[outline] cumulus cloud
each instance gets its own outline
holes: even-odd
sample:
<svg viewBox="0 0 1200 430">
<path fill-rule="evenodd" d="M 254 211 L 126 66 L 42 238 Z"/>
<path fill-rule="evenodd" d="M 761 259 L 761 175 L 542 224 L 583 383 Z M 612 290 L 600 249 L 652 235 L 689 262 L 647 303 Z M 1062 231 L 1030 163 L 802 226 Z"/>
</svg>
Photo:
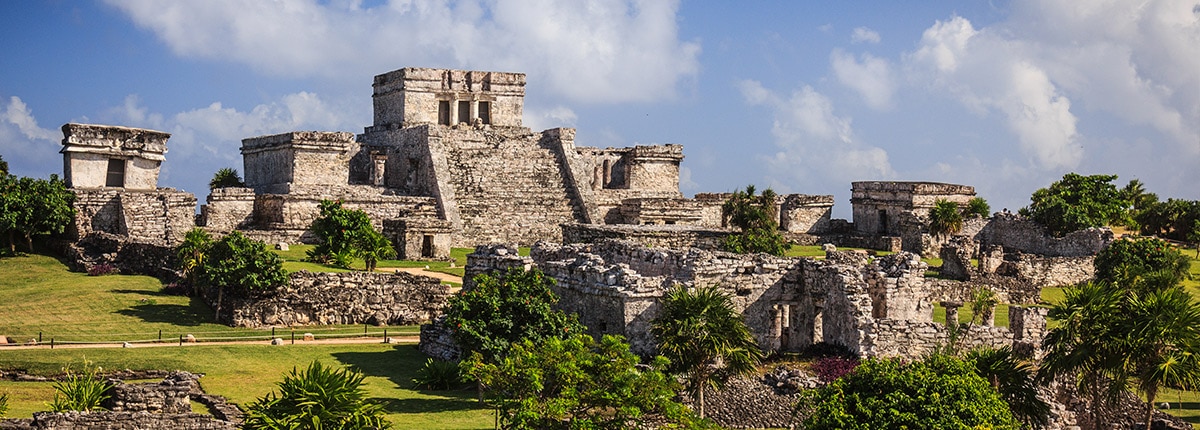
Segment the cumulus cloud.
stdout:
<svg viewBox="0 0 1200 430">
<path fill-rule="evenodd" d="M 559 127 L 575 127 L 578 119 L 577 115 L 572 109 L 562 106 L 556 106 L 546 109 L 531 107 L 527 105 L 524 110 L 523 125 L 533 130 L 542 130 Z"/>
<path fill-rule="evenodd" d="M 449 2 L 426 0 L 392 0 L 378 7 L 364 8 L 360 2 L 319 2 L 315 0 L 284 2 L 249 2 L 226 0 L 164 3 L 156 0 L 108 0 L 138 25 L 151 31 L 179 56 L 232 61 L 247 64 L 263 72 L 278 76 L 358 78 L 364 69 L 380 73 L 409 65 L 527 72 L 532 85 L 543 85 L 554 93 L 576 101 L 606 103 L 659 100 L 673 96 L 679 84 L 694 79 L 698 72 L 699 43 L 679 40 L 676 16 L 679 1 L 637 0 L 592 0 L 580 3 L 545 0 L 465 0 Z"/>
<path fill-rule="evenodd" d="M 776 176 L 789 178 L 800 183 L 819 181 L 829 184 L 839 184 L 864 178 L 887 178 L 894 175 L 887 153 L 883 149 L 860 143 L 854 135 L 851 118 L 837 115 L 829 98 L 806 85 L 789 95 L 782 95 L 763 87 L 761 83 L 751 80 L 745 80 L 736 84 L 747 104 L 766 107 L 771 110 L 774 118 L 771 135 L 780 151 L 765 159 L 769 167 Z"/>
<path fill-rule="evenodd" d="M 881 38 L 878 32 L 866 27 L 856 27 L 851 34 L 851 41 L 854 43 L 871 43 L 873 44 L 881 42 Z"/>
<path fill-rule="evenodd" d="M 40 127 L 30 107 L 17 96 L 11 96 L 7 105 L 0 113 L 0 154 L 9 165 L 11 172 L 17 175 L 43 177 L 45 172 L 61 171 L 61 163 L 57 153 L 61 148 L 60 143 L 62 136 L 60 131 Z"/>
<path fill-rule="evenodd" d="M 840 83 L 856 91 L 871 108 L 879 110 L 889 108 L 892 103 L 892 97 L 896 89 L 896 84 L 892 75 L 890 63 L 885 59 L 864 53 L 857 60 L 853 55 L 836 48 L 831 54 L 830 62 L 835 76 Z"/>
</svg>

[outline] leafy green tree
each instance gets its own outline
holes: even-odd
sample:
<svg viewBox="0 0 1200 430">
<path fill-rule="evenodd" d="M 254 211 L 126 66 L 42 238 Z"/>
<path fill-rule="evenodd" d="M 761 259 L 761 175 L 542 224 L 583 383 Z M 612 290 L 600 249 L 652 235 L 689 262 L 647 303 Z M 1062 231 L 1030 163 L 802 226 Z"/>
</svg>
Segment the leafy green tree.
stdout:
<svg viewBox="0 0 1200 430">
<path fill-rule="evenodd" d="M 319 361 L 313 361 L 306 370 L 300 371 L 295 368 L 279 383 L 279 393 L 272 392 L 248 405 L 245 423 L 246 428 L 290 430 L 353 429 L 381 429 L 390 428 L 390 423 L 385 419 L 383 407 L 370 400 L 366 391 L 361 387 L 365 375 L 356 371 L 323 366 Z"/>
<path fill-rule="evenodd" d="M 675 428 L 695 424 L 688 409 L 674 400 L 677 382 L 664 372 L 669 361 L 661 356 L 653 359 L 649 366 L 641 366 L 639 357 L 632 353 L 624 339 L 618 336 L 606 335 L 598 342 L 586 334 L 576 334 L 564 339 L 551 337 L 536 343 L 527 339 L 513 344 L 507 356 L 495 364 L 488 362 L 477 352 L 461 364 L 464 372 L 488 387 L 487 398 L 497 409 L 502 428 L 573 429 L 622 429 L 634 427 L 652 413 L 668 420 L 662 428 Z"/>
<path fill-rule="evenodd" d="M 776 212 L 775 203 L 777 195 L 769 188 L 763 191 L 761 195 L 755 196 L 755 186 L 749 184 L 744 191 L 738 190 L 722 205 L 723 215 L 731 225 L 740 229 L 740 234 L 726 236 L 722 243 L 722 249 L 729 252 L 740 253 L 765 253 L 782 256 L 788 247 L 788 243 L 779 232 L 775 214 Z"/>
<path fill-rule="evenodd" d="M 92 366 L 90 362 L 85 361 L 80 372 L 73 371 L 69 366 L 64 369 L 65 377 L 53 384 L 55 391 L 54 399 L 49 405 L 52 411 L 58 412 L 71 411 L 90 411 L 102 409 L 101 404 L 111 396 L 109 391 L 112 387 L 111 383 L 99 377 L 99 368 Z"/>
<path fill-rule="evenodd" d="M 338 267 L 349 268 L 352 257 L 360 257 L 364 259 L 367 271 L 373 271 L 379 259 L 395 258 L 396 253 L 390 242 L 374 228 L 367 214 L 363 211 L 343 208 L 340 201 L 323 200 L 319 203 L 320 215 L 312 224 L 310 228 L 320 241 L 315 247 L 307 252 L 307 259 L 316 262 L 331 262 Z"/>
<path fill-rule="evenodd" d="M 730 376 L 747 374 L 754 371 L 763 354 L 741 315 L 737 312 L 730 298 L 715 287 L 696 288 L 693 292 L 679 285 L 664 296 L 658 316 L 652 322 L 651 331 L 659 343 L 659 352 L 671 361 L 670 371 L 683 375 L 688 389 L 696 398 L 700 416 L 704 417 L 705 387 L 718 387 Z"/>
<path fill-rule="evenodd" d="M 219 169 L 209 183 L 210 189 L 233 187 L 244 187 L 246 186 L 236 169 L 226 167 Z"/>
<path fill-rule="evenodd" d="M 206 230 L 199 228 L 194 228 L 186 234 L 183 242 L 177 247 L 175 252 L 179 267 L 188 283 L 192 286 L 194 291 L 199 285 L 199 280 L 203 277 L 204 267 L 207 262 L 206 256 L 213 244 L 213 240 Z"/>
<path fill-rule="evenodd" d="M 1196 258 L 1200 259 L 1200 218 L 1193 221 L 1191 228 L 1188 233 L 1187 238 L 1189 242 L 1191 242 L 1196 249 L 1197 250 L 1197 254 Z"/>
<path fill-rule="evenodd" d="M 1008 345 L 997 349 L 989 348 L 975 349 L 967 353 L 965 359 L 974 366 L 977 374 L 985 378 L 1000 395 L 1014 415 L 1024 423 L 1032 427 L 1046 423 L 1050 410 L 1050 405 L 1038 397 L 1036 375 L 1031 365 L 1017 357 Z"/>
<path fill-rule="evenodd" d="M 967 205 L 963 212 L 963 216 L 966 217 L 978 216 L 983 218 L 987 218 L 991 216 L 991 207 L 985 199 L 978 197 L 974 197 L 968 201 Z"/>
<path fill-rule="evenodd" d="M 1094 263 L 1096 280 L 1131 287 L 1141 286 L 1139 279 L 1155 279 L 1160 287 L 1174 286 L 1189 276 L 1190 260 L 1167 242 L 1153 238 L 1139 238 L 1131 240 L 1117 240 L 1104 249 L 1096 256 Z"/>
<path fill-rule="evenodd" d="M 464 352 L 479 352 L 487 362 L 494 363 L 507 354 L 512 344 L 525 340 L 537 343 L 549 338 L 561 338 L 583 332 L 584 328 L 575 318 L 553 308 L 558 299 L 552 291 L 554 280 L 535 268 L 527 271 L 514 267 L 502 276 L 477 275 L 474 287 L 449 298 L 446 314 L 446 324 L 453 329 L 455 339 Z"/>
<path fill-rule="evenodd" d="M 943 199 L 936 199 L 934 206 L 930 210 L 929 214 L 930 220 L 930 232 L 936 235 L 952 235 L 961 232 L 963 225 L 963 217 L 956 203 Z"/>
<path fill-rule="evenodd" d="M 37 179 L 25 177 L 18 178 L 7 175 L 0 177 L 0 230 L 8 233 L 10 252 L 16 253 L 14 234 L 21 234 L 29 251 L 33 249 L 33 237 L 38 236 L 63 233 L 73 219 L 74 211 L 72 204 L 75 196 L 56 175 L 52 174 L 49 180 Z"/>
<path fill-rule="evenodd" d="M 0 157 L 0 176 L 7 176 L 9 173 L 9 167 L 7 162 L 3 160 L 3 158 L 1 154 Z"/>
<path fill-rule="evenodd" d="M 268 249 L 263 242 L 251 239 L 236 230 L 212 244 L 203 267 L 203 282 L 218 289 L 218 294 L 215 312 L 219 319 L 224 292 L 228 291 L 235 295 L 244 296 L 257 291 L 264 291 L 281 285 L 289 279 L 282 267 L 282 261 L 278 255 Z"/>
<path fill-rule="evenodd" d="M 852 372 L 819 389 L 812 401 L 813 409 L 805 423 L 805 428 L 812 430 L 841 429 L 857 430 L 880 429 L 968 429 L 972 428 L 1017 429 L 1021 427 L 1001 397 L 984 378 L 978 375 L 971 364 L 952 356 L 936 354 L 922 360 L 909 363 L 896 359 L 869 359 L 863 362 Z"/>
<path fill-rule="evenodd" d="M 1048 187 L 1035 191 L 1031 197 L 1031 205 L 1020 210 L 1020 213 L 1045 227 L 1050 234 L 1060 237 L 1068 233 L 1087 228 L 1104 226 L 1123 217 L 1127 204 L 1117 187 L 1111 183 L 1117 179 L 1117 175 L 1097 175 L 1085 176 L 1074 173 L 1068 173 L 1060 180 L 1055 182 Z"/>
</svg>

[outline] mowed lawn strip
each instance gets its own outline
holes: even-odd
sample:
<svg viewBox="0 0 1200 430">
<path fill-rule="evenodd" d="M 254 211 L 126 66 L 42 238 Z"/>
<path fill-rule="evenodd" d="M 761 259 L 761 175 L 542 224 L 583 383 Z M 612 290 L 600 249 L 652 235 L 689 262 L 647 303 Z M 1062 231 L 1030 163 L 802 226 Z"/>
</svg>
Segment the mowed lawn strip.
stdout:
<svg viewBox="0 0 1200 430">
<path fill-rule="evenodd" d="M 162 283 L 153 277 L 124 275 L 91 276 L 70 271 L 57 259 L 48 256 L 31 254 L 23 256 L 0 259 L 0 325 L 0 336 L 6 336 L 19 343 L 38 338 L 40 332 L 44 343 L 55 342 L 133 342 L 158 340 L 160 330 L 165 343 L 178 341 L 179 336 L 192 334 L 201 340 L 219 338 L 234 340 L 241 337 L 263 339 L 270 337 L 271 329 L 234 328 L 215 323 L 212 310 L 199 299 L 162 293 Z M 319 338 L 331 335 L 351 335 L 363 331 L 364 326 L 334 325 L 296 328 L 298 336 L 304 332 L 312 332 Z M 419 332 L 416 326 L 372 327 L 368 330 L 374 334 L 387 328 L 390 335 L 411 335 Z M 282 328 L 275 332 L 281 337 L 290 337 L 290 329 Z"/>
<path fill-rule="evenodd" d="M 183 370 L 206 374 L 200 381 L 206 392 L 224 396 L 241 405 L 245 405 L 277 388 L 276 383 L 294 367 L 303 368 L 314 359 L 328 365 L 354 367 L 366 375 L 364 387 L 372 398 L 382 402 L 395 428 L 464 429 L 492 428 L 492 413 L 476 401 L 474 390 L 440 391 L 414 390 L 411 380 L 426 358 L 413 345 L 357 344 L 353 345 L 214 345 L 121 349 L 0 350 L 0 368 L 19 369 L 42 375 L 58 374 L 68 363 L 77 368 L 85 359 L 105 369 L 135 369 Z M 52 400 L 53 392 L 48 383 L 0 382 L 0 392 L 10 392 L 11 417 L 27 417 L 35 411 L 48 409 L 43 405 Z"/>
</svg>

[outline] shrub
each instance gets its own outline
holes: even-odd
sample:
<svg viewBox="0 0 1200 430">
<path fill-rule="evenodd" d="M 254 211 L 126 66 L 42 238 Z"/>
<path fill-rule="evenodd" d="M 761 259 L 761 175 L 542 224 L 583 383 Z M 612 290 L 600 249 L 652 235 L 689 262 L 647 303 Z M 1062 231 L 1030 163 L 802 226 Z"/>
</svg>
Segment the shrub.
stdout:
<svg viewBox="0 0 1200 430">
<path fill-rule="evenodd" d="M 1165 241 L 1153 238 L 1139 238 L 1134 240 L 1117 240 L 1101 251 L 1094 260 L 1096 281 L 1108 282 L 1129 287 L 1140 278 L 1155 276 L 1165 276 L 1163 287 L 1176 285 L 1188 276 L 1190 265 L 1189 259 Z"/>
<path fill-rule="evenodd" d="M 391 425 L 383 418 L 383 407 L 368 400 L 367 393 L 361 386 L 364 376 L 360 372 L 323 366 L 320 362 L 313 361 L 304 372 L 294 368 L 279 384 L 279 394 L 272 392 L 248 405 L 245 424 L 246 428 L 263 429 L 374 429 L 387 428 Z"/>
<path fill-rule="evenodd" d="M 729 252 L 740 253 L 765 253 L 782 256 L 788 247 L 788 243 L 779 232 L 776 219 L 775 204 L 776 194 L 770 189 L 764 190 L 761 195 L 755 195 L 755 186 L 749 185 L 744 191 L 738 190 L 722 205 L 722 211 L 729 224 L 740 229 L 740 234 L 727 236 L 722 242 L 722 249 Z"/>
<path fill-rule="evenodd" d="M 100 379 L 98 375 L 101 369 L 97 367 L 93 367 L 90 362 L 85 361 L 78 372 L 73 371 L 69 366 L 64 369 L 65 375 L 63 379 L 52 384 L 55 390 L 53 402 L 49 404 L 51 410 L 56 412 L 73 411 L 89 411 L 101 409 L 101 403 L 111 397 L 109 390 L 114 386 L 110 382 Z"/>
<path fill-rule="evenodd" d="M 487 362 L 493 362 L 506 355 L 512 344 L 525 340 L 536 342 L 553 337 L 567 337 L 583 331 L 584 327 L 573 317 L 553 308 L 558 299 L 551 290 L 554 280 L 535 268 L 527 271 L 520 268 L 513 268 L 501 277 L 482 275 L 476 277 L 474 287 L 450 298 L 448 302 L 446 324 L 454 330 L 454 337 L 464 352 L 479 351 Z"/>
<path fill-rule="evenodd" d="M 320 241 L 315 247 L 307 252 L 307 260 L 314 262 L 329 262 L 336 266 L 348 269 L 353 258 L 360 257 L 364 259 L 367 271 L 373 271 L 376 263 L 379 259 L 395 258 L 396 253 L 390 242 L 374 228 L 367 214 L 363 210 L 343 209 L 341 202 L 336 201 L 322 200 L 319 205 L 320 215 L 312 224 L 310 228 Z"/>
<path fill-rule="evenodd" d="M 462 387 L 464 382 L 459 370 L 459 365 L 457 362 L 440 360 L 429 358 L 420 369 L 417 369 L 416 376 L 412 381 L 417 388 L 432 390 L 448 390 Z"/>
<path fill-rule="evenodd" d="M 822 382 L 829 383 L 853 371 L 859 364 L 859 360 L 853 358 L 837 357 L 826 357 L 816 360 L 812 365 L 812 370 Z"/>
<path fill-rule="evenodd" d="M 119 273 L 119 269 L 112 265 L 105 263 L 100 263 L 87 268 L 87 276 L 104 276 Z"/>
<path fill-rule="evenodd" d="M 978 216 L 983 218 L 987 218 L 991 216 L 991 211 L 990 206 L 984 198 L 976 197 L 969 200 L 966 208 L 963 212 L 963 216 L 966 217 Z"/>
<path fill-rule="evenodd" d="M 0 419 L 6 416 L 8 409 L 8 402 L 9 398 L 8 393 L 0 394 Z"/>
<path fill-rule="evenodd" d="M 257 292 L 265 291 L 283 284 L 288 278 L 282 266 L 282 261 L 278 255 L 268 249 L 263 242 L 251 239 L 235 231 L 212 244 L 207 253 L 202 272 L 202 281 L 206 284 L 217 288 L 217 297 L 215 309 L 215 317 L 220 319 L 223 296 L 227 290 L 235 295 L 244 296 Z"/>
</svg>

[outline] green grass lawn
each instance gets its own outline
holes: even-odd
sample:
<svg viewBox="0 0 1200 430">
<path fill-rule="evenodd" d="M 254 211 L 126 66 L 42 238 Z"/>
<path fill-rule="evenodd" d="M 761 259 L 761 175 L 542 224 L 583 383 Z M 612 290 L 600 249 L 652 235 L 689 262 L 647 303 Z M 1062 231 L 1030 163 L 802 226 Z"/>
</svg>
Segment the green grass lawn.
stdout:
<svg viewBox="0 0 1200 430">
<path fill-rule="evenodd" d="M 372 399 L 382 402 L 395 428 L 462 429 L 492 428 L 492 414 L 475 402 L 475 391 L 427 391 L 414 389 L 411 380 L 425 358 L 413 345 L 366 344 L 362 345 L 211 345 L 123 349 L 0 350 L 0 368 L 21 369 L 34 373 L 48 375 L 59 373 L 68 364 L 78 365 L 86 359 L 105 369 L 157 369 L 182 370 L 205 374 L 200 383 L 206 392 L 225 396 L 242 406 L 273 390 L 286 372 L 294 367 L 303 367 L 315 359 L 326 364 L 355 367 L 366 375 L 364 387 Z M 10 393 L 10 417 L 27 417 L 36 411 L 45 410 L 54 393 L 49 383 L 35 383 L 0 381 L 0 392 Z"/>
<path fill-rule="evenodd" d="M 464 268 L 466 264 L 466 256 L 475 250 L 471 248 L 452 248 L 450 256 L 453 261 L 383 260 L 377 262 L 377 268 L 425 268 L 430 271 L 445 273 L 461 277 L 464 276 Z M 290 245 L 288 251 L 274 250 L 284 261 L 284 269 L 290 272 L 305 270 L 313 272 L 345 272 L 349 270 L 332 266 L 304 261 L 307 257 L 306 252 L 314 247 L 313 245 L 298 244 Z M 365 266 L 361 259 L 354 259 L 350 266 L 361 271 Z M 518 249 L 520 255 L 528 256 L 530 251 L 529 247 L 522 247 Z"/>
<path fill-rule="evenodd" d="M 176 340 L 182 335 L 192 334 L 202 341 L 206 338 L 254 337 L 265 338 L 270 336 L 271 329 L 234 328 L 215 323 L 212 310 L 199 299 L 162 293 L 162 283 L 152 277 L 123 275 L 93 276 L 68 271 L 67 267 L 52 257 L 33 254 L 0 260 L 0 313 L 0 334 L 21 342 L 37 338 L 40 332 L 43 342 L 91 342 L 152 341 L 160 338 L 168 342 Z M 318 338 L 360 332 L 364 326 L 310 326 L 297 330 L 316 334 Z M 417 326 L 387 327 L 390 335 L 416 334 Z M 383 331 L 384 327 L 369 327 L 372 333 Z M 276 333 L 286 338 L 289 333 L 285 331 Z"/>
</svg>

